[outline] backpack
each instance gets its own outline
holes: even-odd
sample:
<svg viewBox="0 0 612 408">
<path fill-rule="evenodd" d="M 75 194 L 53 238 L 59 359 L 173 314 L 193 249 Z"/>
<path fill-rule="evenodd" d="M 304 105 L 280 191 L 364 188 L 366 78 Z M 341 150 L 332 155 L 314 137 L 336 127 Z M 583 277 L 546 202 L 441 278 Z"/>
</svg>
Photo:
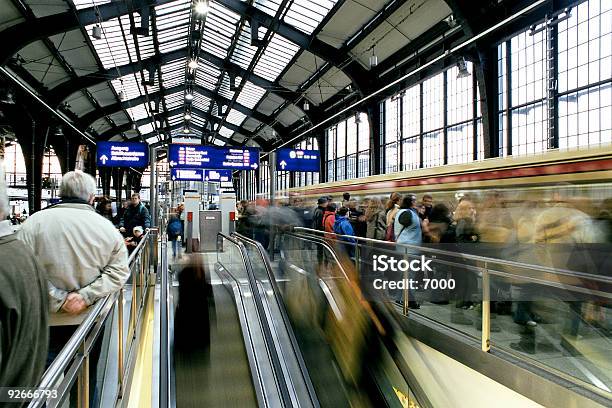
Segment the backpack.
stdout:
<svg viewBox="0 0 612 408">
<path fill-rule="evenodd" d="M 179 220 L 175 220 L 168 224 L 167 231 L 169 235 L 176 236 L 180 235 L 182 231 L 181 230 L 181 224 Z"/>
</svg>

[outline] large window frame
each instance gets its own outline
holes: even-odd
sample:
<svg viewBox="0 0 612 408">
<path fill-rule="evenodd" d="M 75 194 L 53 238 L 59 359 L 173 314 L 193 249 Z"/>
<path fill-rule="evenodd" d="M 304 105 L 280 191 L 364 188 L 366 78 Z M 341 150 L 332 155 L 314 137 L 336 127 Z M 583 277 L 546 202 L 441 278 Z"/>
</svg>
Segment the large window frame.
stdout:
<svg viewBox="0 0 612 408">
<path fill-rule="evenodd" d="M 359 112 L 339 122 L 325 130 L 325 141 L 327 145 L 327 181 L 340 181 L 362 177 L 366 177 L 370 175 L 370 125 L 368 115 L 363 112 Z"/>
</svg>

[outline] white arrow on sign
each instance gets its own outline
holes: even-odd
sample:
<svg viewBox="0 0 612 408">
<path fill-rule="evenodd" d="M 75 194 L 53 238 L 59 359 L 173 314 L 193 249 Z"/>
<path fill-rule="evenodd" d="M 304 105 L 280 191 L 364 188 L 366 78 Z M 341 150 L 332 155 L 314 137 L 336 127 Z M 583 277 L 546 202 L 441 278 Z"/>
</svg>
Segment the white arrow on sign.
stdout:
<svg viewBox="0 0 612 408">
<path fill-rule="evenodd" d="M 177 165 L 178 164 L 174 161 L 170 161 L 169 163 L 171 167 L 172 166 L 173 167 Z"/>
<path fill-rule="evenodd" d="M 283 159 L 279 164 L 280 164 L 281 168 L 284 170 L 287 164 Z"/>
<path fill-rule="evenodd" d="M 103 164 L 106 164 L 106 162 L 108 159 L 109 158 L 105 155 L 101 155 L 103 156 L 100 156 L 100 162 L 101 160 Z"/>
<path fill-rule="evenodd" d="M 258 168 L 258 164 L 256 163 L 252 164 L 251 166 L 253 169 L 257 169 Z"/>
<path fill-rule="evenodd" d="M 172 176 L 172 180 L 176 180 L 176 176 Z"/>
</svg>

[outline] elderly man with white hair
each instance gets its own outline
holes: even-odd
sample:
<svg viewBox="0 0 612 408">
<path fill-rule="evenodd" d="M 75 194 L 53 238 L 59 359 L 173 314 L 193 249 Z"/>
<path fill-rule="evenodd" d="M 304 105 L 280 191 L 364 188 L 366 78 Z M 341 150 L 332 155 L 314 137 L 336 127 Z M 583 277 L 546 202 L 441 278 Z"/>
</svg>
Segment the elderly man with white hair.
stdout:
<svg viewBox="0 0 612 408">
<path fill-rule="evenodd" d="M 88 308 L 98 300 L 122 288 L 129 276 L 128 253 L 122 237 L 110 222 L 95 211 L 93 205 L 96 189 L 95 178 L 81 171 L 72 171 L 63 175 L 60 191 L 61 202 L 34 214 L 24 223 L 21 232 L 21 238 L 34 252 L 47 274 L 50 302 L 50 330 L 49 357 L 53 358 L 66 343 L 87 314 Z M 90 386 L 95 384 L 95 369 L 101 345 L 101 335 L 91 354 Z M 89 396 L 94 397 L 93 388 Z"/>
<path fill-rule="evenodd" d="M 0 260 L 0 330 L 0 384 L 4 387 L 26 387 L 31 388 L 37 386 L 44 369 L 47 355 L 48 337 L 47 285 L 44 273 L 31 250 L 18 240 L 7 217 L 10 213 L 2 161 L 0 159 Z"/>
</svg>

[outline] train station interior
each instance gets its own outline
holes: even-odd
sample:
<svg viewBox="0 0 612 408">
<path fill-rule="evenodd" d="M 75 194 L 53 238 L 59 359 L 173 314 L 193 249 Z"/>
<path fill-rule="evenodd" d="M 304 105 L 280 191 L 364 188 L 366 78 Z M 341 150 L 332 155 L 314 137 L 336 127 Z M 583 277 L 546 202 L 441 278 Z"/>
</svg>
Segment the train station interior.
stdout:
<svg viewBox="0 0 612 408">
<path fill-rule="evenodd" d="M 612 407 L 612 0 L 0 0 L 0 407 L 129 408 L 237 407 L 298 408 Z"/>
</svg>

